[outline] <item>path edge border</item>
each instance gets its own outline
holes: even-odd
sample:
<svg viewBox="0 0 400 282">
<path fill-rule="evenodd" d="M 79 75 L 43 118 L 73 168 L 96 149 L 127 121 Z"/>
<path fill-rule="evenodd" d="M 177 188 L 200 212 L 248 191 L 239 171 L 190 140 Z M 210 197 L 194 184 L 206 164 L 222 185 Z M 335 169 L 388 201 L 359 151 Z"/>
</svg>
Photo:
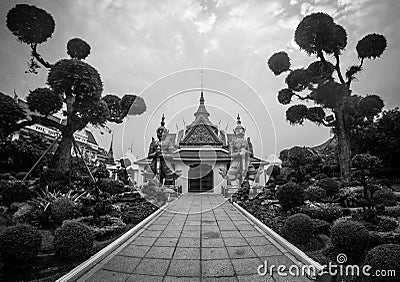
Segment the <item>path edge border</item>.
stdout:
<svg viewBox="0 0 400 282">
<path fill-rule="evenodd" d="M 280 244 L 284 247 L 291 253 L 292 253 L 298 261 L 306 265 L 313 266 L 320 273 L 324 268 L 323 266 L 311 258 L 307 255 L 301 250 L 274 231 L 259 220 L 238 204 L 233 202 L 234 207 L 236 208 L 249 219 Z M 314 277 L 316 277 L 318 273 L 313 273 Z"/>
<path fill-rule="evenodd" d="M 138 232 L 141 228 L 147 224 L 157 216 L 166 210 L 168 203 L 167 203 L 161 207 L 156 211 L 122 235 L 117 239 L 105 247 L 85 261 L 80 264 L 73 269 L 56 280 L 56 282 L 60 282 L 75 281 L 81 277 L 83 273 L 94 267 L 97 263 L 106 257 L 112 252 L 128 240 L 132 236 Z"/>
</svg>

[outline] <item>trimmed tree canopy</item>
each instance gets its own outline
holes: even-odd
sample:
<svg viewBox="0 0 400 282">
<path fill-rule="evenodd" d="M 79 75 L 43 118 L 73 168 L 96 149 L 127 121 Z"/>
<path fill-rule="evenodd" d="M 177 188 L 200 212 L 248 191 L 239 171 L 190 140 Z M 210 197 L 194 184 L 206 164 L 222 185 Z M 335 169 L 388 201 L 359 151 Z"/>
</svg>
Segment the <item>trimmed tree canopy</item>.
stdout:
<svg viewBox="0 0 400 282">
<path fill-rule="evenodd" d="M 91 48 L 89 44 L 83 40 L 78 38 L 73 38 L 75 39 L 70 39 L 67 44 L 67 54 L 73 59 L 85 59 L 90 53 Z"/>
<path fill-rule="evenodd" d="M 139 115 L 145 112 L 146 106 L 144 100 L 140 97 L 132 94 L 128 94 L 124 95 L 121 100 L 117 95 L 109 94 L 102 98 L 108 106 L 109 118 L 110 121 L 118 123 L 121 123 L 123 119 L 128 115 Z"/>
<path fill-rule="evenodd" d="M 48 88 L 37 88 L 29 93 L 27 100 L 28 106 L 31 111 L 35 111 L 45 116 L 56 113 L 61 109 L 63 104 L 63 100 L 61 96 Z"/>
<path fill-rule="evenodd" d="M 286 114 L 286 118 L 292 125 L 296 124 L 300 125 L 303 124 L 304 120 L 306 117 L 308 113 L 308 109 L 307 106 L 300 104 L 298 105 L 294 105 L 287 109 Z"/>
<path fill-rule="evenodd" d="M 294 94 L 293 91 L 287 88 L 283 88 L 285 89 L 281 89 L 278 94 L 278 100 L 281 104 L 286 105 L 290 103 L 292 98 Z"/>
<path fill-rule="evenodd" d="M 39 44 L 44 42 L 51 37 L 54 31 L 55 27 L 55 22 L 52 16 L 44 10 L 31 5 L 23 4 L 18 4 L 8 12 L 7 17 L 7 26 L 10 30 L 18 39 L 20 41 L 27 44 Z"/>
<path fill-rule="evenodd" d="M 84 99 L 89 101 L 94 99 L 95 100 L 100 99 L 103 87 L 100 75 L 96 69 L 87 63 L 74 59 L 64 59 L 59 61 L 51 68 L 48 76 L 47 83 L 55 92 L 62 94 L 72 94 L 76 95 L 76 99 L 82 100 Z"/>
<path fill-rule="evenodd" d="M 329 54 L 340 54 L 347 44 L 347 35 L 345 30 L 342 26 L 335 24 L 332 17 L 324 13 L 320 12 L 318 13 L 314 13 L 303 18 L 303 19 L 298 26 L 295 32 L 295 41 L 301 49 L 305 50 L 309 55 L 313 54 L 317 54 L 323 51 Z"/>
<path fill-rule="evenodd" d="M 308 86 L 310 82 L 310 74 L 307 70 L 301 69 L 296 69 L 289 73 L 285 81 L 287 84 L 289 89 L 299 92 L 305 90 Z"/>
<path fill-rule="evenodd" d="M 276 75 L 278 75 L 289 70 L 290 68 L 290 60 L 288 54 L 285 52 L 281 51 L 272 55 L 268 61 L 268 65 L 271 70 Z"/>
<path fill-rule="evenodd" d="M 386 39 L 383 35 L 372 33 L 374 34 L 369 34 L 367 35 L 359 41 L 356 47 L 357 52 L 359 57 L 360 58 L 364 59 L 365 58 L 374 59 L 381 56 L 386 48 L 387 47 L 387 43 Z"/>
<path fill-rule="evenodd" d="M 383 100 L 378 96 L 376 95 L 367 95 L 367 96 L 361 99 L 359 103 L 359 107 L 362 114 L 367 117 L 372 117 L 376 115 L 381 112 L 384 106 Z"/>
</svg>

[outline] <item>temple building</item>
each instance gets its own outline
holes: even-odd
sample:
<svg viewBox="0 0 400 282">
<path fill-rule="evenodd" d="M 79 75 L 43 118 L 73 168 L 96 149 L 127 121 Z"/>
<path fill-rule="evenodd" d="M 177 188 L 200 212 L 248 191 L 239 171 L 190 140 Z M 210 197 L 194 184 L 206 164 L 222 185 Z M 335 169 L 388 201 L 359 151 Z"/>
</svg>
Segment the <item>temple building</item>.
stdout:
<svg viewBox="0 0 400 282">
<path fill-rule="evenodd" d="M 221 172 L 228 171 L 232 162 L 231 150 L 235 137 L 233 133 L 227 133 L 222 130 L 210 120 L 210 114 L 206 108 L 203 91 L 201 91 L 200 102 L 197 110 L 194 114 L 194 118 L 193 122 L 177 132 L 170 132 L 164 128 L 164 117 L 160 129 L 157 129 L 157 134 L 161 128 L 166 131 L 163 144 L 168 143 L 171 149 L 169 165 L 171 170 L 180 172 L 180 176 L 172 183 L 177 186 L 182 186 L 182 193 L 200 193 L 204 192 L 217 193 L 222 193 L 222 190 L 230 184 L 226 177 Z M 249 160 L 253 168 L 257 173 L 253 183 L 263 186 L 266 180 L 265 169 L 264 169 L 268 162 L 260 158 L 250 154 Z M 149 156 L 144 157 L 137 160 L 133 163 L 138 164 L 140 173 L 137 176 L 138 185 L 142 185 L 148 180 L 144 172 L 149 170 L 152 160 L 150 157 L 150 153 L 153 142 L 158 142 L 153 140 L 150 145 Z M 241 124 L 239 115 L 235 130 L 240 127 L 244 134 L 245 129 Z M 245 141 L 247 148 L 252 149 L 251 139 L 247 137 Z"/>
</svg>

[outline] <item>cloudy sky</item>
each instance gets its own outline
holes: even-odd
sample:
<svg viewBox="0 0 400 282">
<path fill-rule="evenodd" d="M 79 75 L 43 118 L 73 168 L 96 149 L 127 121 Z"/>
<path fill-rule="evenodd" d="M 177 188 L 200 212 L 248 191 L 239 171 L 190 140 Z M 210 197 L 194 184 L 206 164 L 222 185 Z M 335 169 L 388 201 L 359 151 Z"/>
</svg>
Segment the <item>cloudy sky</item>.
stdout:
<svg viewBox="0 0 400 282">
<path fill-rule="evenodd" d="M 284 50 L 290 54 L 293 68 L 309 65 L 314 59 L 299 51 L 293 40 L 294 30 L 304 16 L 317 11 L 323 11 L 334 17 L 335 21 L 346 28 L 349 39 L 342 61 L 342 69 L 358 62 L 355 47 L 359 39 L 371 32 L 384 34 L 388 41 L 388 47 L 382 58 L 364 63 L 364 70 L 353 87 L 353 93 L 364 94 L 380 93 L 388 109 L 400 105 L 399 85 L 400 69 L 400 1 L 396 0 L 296 0 L 284 1 L 250 0 L 141 0 L 55 0 L 41 1 L 37 0 L 20 2 L 34 4 L 52 14 L 56 22 L 56 28 L 52 37 L 37 49 L 50 63 L 66 57 L 66 44 L 70 38 L 78 37 L 87 41 L 92 49 L 87 61 L 100 72 L 104 86 L 104 95 L 111 93 L 120 96 L 126 93 L 141 94 L 147 103 L 147 112 L 139 117 L 131 117 L 122 125 L 108 125 L 114 130 L 115 152 L 117 158 L 132 145 L 135 154 L 143 156 L 163 113 L 167 116 L 167 125 L 171 132 L 194 120 L 193 114 L 197 107 L 202 79 L 205 92 L 206 104 L 213 122 L 229 132 L 234 128 L 236 114 L 240 113 L 243 123 L 247 128 L 246 134 L 252 137 L 256 153 L 263 157 L 294 145 L 318 145 L 330 137 L 330 130 L 307 122 L 302 126 L 292 127 L 285 120 L 286 107 L 277 102 L 277 92 L 284 87 L 284 75 L 275 77 L 265 64 L 267 60 L 274 52 Z M 47 71 L 41 68 L 38 75 L 25 73 L 30 52 L 27 46 L 18 42 L 5 26 L 6 13 L 20 1 L 1 0 L 0 5 L 0 63 L 0 91 L 12 95 L 14 89 L 23 98 L 31 90 L 45 85 Z M 110 135 L 94 128 L 93 132 L 102 146 L 109 148 Z"/>
</svg>

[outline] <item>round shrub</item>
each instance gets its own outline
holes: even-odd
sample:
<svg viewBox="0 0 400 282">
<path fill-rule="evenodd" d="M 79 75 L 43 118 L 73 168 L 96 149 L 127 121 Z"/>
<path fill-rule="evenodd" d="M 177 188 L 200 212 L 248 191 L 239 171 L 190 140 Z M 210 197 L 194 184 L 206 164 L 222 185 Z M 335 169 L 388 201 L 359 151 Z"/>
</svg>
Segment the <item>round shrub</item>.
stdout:
<svg viewBox="0 0 400 282">
<path fill-rule="evenodd" d="M 342 253 L 346 254 L 348 259 L 347 263 L 357 263 L 362 261 L 364 254 L 368 247 L 369 236 L 367 228 L 362 224 L 356 221 L 348 220 L 342 220 L 336 221 L 331 230 L 331 236 L 332 243 L 338 253 Z"/>
<path fill-rule="evenodd" d="M 390 190 L 386 189 L 382 189 L 380 190 L 379 190 L 373 194 L 373 202 L 375 205 L 382 204 L 385 206 L 396 206 L 397 202 L 397 200 L 395 194 Z"/>
<path fill-rule="evenodd" d="M 62 222 L 63 220 L 72 218 L 74 214 L 75 206 L 74 202 L 71 200 L 67 198 L 59 198 L 52 202 L 50 206 L 51 214 L 53 218 L 56 222 Z"/>
<path fill-rule="evenodd" d="M 29 266 L 37 255 L 39 251 L 41 244 L 42 237 L 38 230 L 31 226 L 22 224 L 9 227 L 2 232 L 0 236 L 0 251 L 3 258 L 3 262 L 7 268 L 23 268 Z"/>
<path fill-rule="evenodd" d="M 1 181 L 0 184 L 0 193 L 2 197 L 4 204 L 8 205 L 14 202 L 22 202 L 26 201 L 32 197 L 31 192 L 28 187 L 24 182 L 20 181 Z"/>
<path fill-rule="evenodd" d="M 279 187 L 276 193 L 276 197 L 279 201 L 280 204 L 284 210 L 290 210 L 294 208 L 295 207 L 300 206 L 305 203 L 304 202 L 304 190 L 298 185 L 294 183 L 288 183 Z"/>
<path fill-rule="evenodd" d="M 318 202 L 322 200 L 326 197 L 326 193 L 325 189 L 322 188 L 317 186 L 311 186 L 304 190 L 305 194 L 305 200 L 314 201 Z"/>
<path fill-rule="evenodd" d="M 116 194 L 123 193 L 124 191 L 124 185 L 121 181 L 109 179 L 104 179 L 106 180 L 102 180 L 99 185 L 100 190 L 107 193 L 110 193 L 111 195 Z"/>
<path fill-rule="evenodd" d="M 87 226 L 77 222 L 69 222 L 64 224 L 55 231 L 54 242 L 55 251 L 57 256 L 63 259 L 69 260 L 82 259 L 89 257 L 91 255 L 93 248 L 93 237 L 92 233 Z"/>
<path fill-rule="evenodd" d="M 284 224 L 282 231 L 283 235 L 291 242 L 297 244 L 305 244 L 309 243 L 314 230 L 313 220 L 308 216 L 304 214 L 299 213 L 291 216 L 287 218 Z"/>
<path fill-rule="evenodd" d="M 339 191 L 339 185 L 337 181 L 331 178 L 325 178 L 323 179 L 322 179 L 317 182 L 317 186 L 321 187 L 322 188 L 326 191 L 326 195 L 329 197 L 330 197 L 338 193 Z"/>
<path fill-rule="evenodd" d="M 396 274 L 396 277 L 382 276 L 376 276 L 372 275 L 371 277 L 372 281 L 377 282 L 398 281 L 398 276 L 400 272 L 400 245 L 396 244 L 386 244 L 380 245 L 375 247 L 369 251 L 366 257 L 365 264 L 369 265 L 372 267 L 369 273 L 374 274 L 377 270 L 383 271 L 394 270 Z"/>
</svg>

